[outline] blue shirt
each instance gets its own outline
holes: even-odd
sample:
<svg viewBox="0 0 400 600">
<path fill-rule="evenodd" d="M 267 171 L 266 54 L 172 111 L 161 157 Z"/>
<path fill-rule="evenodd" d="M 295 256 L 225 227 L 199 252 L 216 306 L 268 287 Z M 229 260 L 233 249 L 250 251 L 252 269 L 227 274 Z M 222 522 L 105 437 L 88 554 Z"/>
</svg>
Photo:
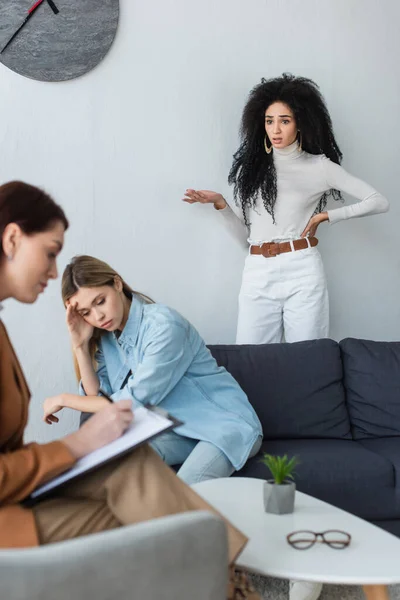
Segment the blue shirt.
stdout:
<svg viewBox="0 0 400 600">
<path fill-rule="evenodd" d="M 242 389 L 224 367 L 219 367 L 196 329 L 176 311 L 160 304 L 147 304 L 134 294 L 127 323 L 118 339 L 114 333 L 106 332 L 102 335 L 96 358 L 101 389 L 115 401 L 130 398 L 140 404 L 159 405 L 184 424 L 175 430 L 180 435 L 210 442 L 223 451 L 237 470 L 244 465 L 257 438 L 262 435 L 261 423 Z"/>
</svg>

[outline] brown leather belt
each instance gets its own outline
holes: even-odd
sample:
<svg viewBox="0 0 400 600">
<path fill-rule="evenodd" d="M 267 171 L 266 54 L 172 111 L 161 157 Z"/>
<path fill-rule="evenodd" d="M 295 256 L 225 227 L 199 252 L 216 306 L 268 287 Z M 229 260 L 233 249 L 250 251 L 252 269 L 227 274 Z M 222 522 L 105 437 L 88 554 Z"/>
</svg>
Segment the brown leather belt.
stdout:
<svg viewBox="0 0 400 600">
<path fill-rule="evenodd" d="M 261 246 L 255 245 L 250 246 L 250 254 L 262 255 L 266 258 L 271 257 L 275 257 L 280 254 L 289 252 L 293 251 L 290 242 L 283 242 L 279 243 L 269 242 L 265 242 Z M 309 246 L 314 247 L 318 244 L 318 239 L 315 237 L 308 237 L 309 245 L 306 238 L 297 239 L 292 242 L 294 251 L 308 248 Z"/>
</svg>

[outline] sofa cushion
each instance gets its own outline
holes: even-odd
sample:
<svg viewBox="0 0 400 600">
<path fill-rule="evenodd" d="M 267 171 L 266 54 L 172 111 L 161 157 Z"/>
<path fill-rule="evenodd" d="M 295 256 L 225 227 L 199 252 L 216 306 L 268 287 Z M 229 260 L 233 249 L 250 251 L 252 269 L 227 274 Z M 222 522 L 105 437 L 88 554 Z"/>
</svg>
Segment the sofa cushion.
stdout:
<svg viewBox="0 0 400 600">
<path fill-rule="evenodd" d="M 310 438 L 334 438 L 351 439 L 350 426 L 342 381 L 342 366 L 339 345 L 332 340 L 323 339 L 293 343 L 254 345 L 209 346 L 219 365 L 223 365 L 229 371 L 242 387 L 256 411 L 262 423 L 265 439 Z"/>
<path fill-rule="evenodd" d="M 395 477 L 395 486 L 399 501 L 400 499 L 399 495 L 400 489 L 400 440 L 398 436 L 394 437 L 374 438 L 365 439 L 358 441 L 361 445 L 370 451 L 379 455 L 390 461 L 393 466 Z"/>
<path fill-rule="evenodd" d="M 400 507 L 395 490 L 395 474 L 393 465 L 390 459 L 364 447 L 359 442 L 348 440 L 273 440 L 263 442 L 260 454 L 249 460 L 243 468 L 234 475 L 241 477 L 255 477 L 265 479 L 271 478 L 267 467 L 259 461 L 264 452 L 276 455 L 298 456 L 300 463 L 296 468 L 295 480 L 297 488 L 300 491 L 332 504 L 368 520 L 376 520 L 400 518 Z"/>
<path fill-rule="evenodd" d="M 340 342 L 344 371 L 344 382 L 349 413 L 354 439 L 400 435 L 400 342 L 379 342 L 348 338 Z"/>
</svg>

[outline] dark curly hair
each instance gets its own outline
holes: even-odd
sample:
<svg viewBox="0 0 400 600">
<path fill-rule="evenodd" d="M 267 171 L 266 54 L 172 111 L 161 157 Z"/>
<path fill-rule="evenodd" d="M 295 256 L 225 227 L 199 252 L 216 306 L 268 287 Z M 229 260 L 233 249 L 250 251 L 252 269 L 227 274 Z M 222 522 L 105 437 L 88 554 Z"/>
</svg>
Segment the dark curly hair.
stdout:
<svg viewBox="0 0 400 600">
<path fill-rule="evenodd" d="M 340 165 L 342 155 L 334 136 L 331 119 L 324 100 L 316 83 L 309 79 L 285 73 L 280 77 L 267 80 L 263 78 L 251 91 L 243 112 L 240 130 L 241 143 L 233 158 L 233 162 L 228 179 L 229 183 L 234 185 L 234 196 L 236 204 L 241 206 L 246 226 L 250 225 L 248 218 L 248 209 L 255 207 L 256 199 L 260 191 L 264 207 L 275 221 L 274 210 L 277 194 L 277 177 L 272 153 L 267 155 L 264 148 L 265 130 L 265 111 L 272 103 L 281 102 L 289 106 L 293 112 L 301 137 L 303 150 L 313 155 L 324 154 L 332 161 Z M 332 195 L 336 201 L 342 198 L 340 192 L 332 189 L 322 195 L 315 212 L 320 212 L 325 208 L 328 196 Z"/>
</svg>

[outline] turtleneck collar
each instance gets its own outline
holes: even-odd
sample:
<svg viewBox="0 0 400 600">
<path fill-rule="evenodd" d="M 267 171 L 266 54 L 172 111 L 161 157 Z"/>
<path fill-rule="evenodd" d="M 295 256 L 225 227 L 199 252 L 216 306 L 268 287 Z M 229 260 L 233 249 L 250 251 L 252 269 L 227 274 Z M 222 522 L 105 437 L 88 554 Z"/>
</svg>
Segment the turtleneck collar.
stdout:
<svg viewBox="0 0 400 600">
<path fill-rule="evenodd" d="M 273 148 L 273 154 L 275 160 L 291 160 L 299 158 L 304 154 L 303 150 L 299 151 L 299 147 L 296 139 L 292 144 L 281 149 Z"/>
</svg>

